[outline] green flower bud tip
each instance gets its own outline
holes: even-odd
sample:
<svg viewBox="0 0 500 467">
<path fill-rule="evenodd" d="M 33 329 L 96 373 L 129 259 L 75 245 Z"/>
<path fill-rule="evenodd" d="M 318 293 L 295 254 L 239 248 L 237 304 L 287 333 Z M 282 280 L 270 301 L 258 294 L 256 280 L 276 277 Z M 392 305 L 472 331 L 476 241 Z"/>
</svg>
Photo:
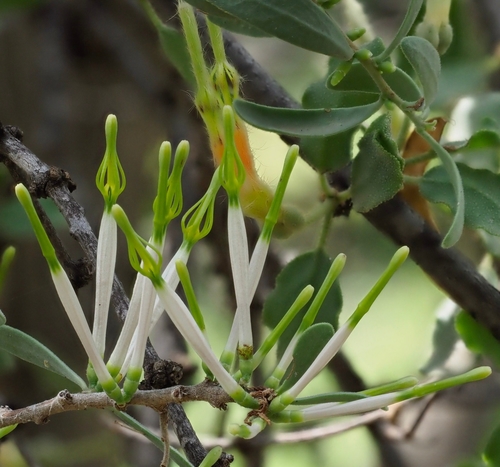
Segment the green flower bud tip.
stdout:
<svg viewBox="0 0 500 467">
<path fill-rule="evenodd" d="M 333 73 L 331 77 L 330 82 L 331 86 L 334 87 L 338 85 L 345 77 L 351 68 L 352 64 L 352 60 L 349 61 L 345 62 L 344 62 L 339 65 Z"/>
<path fill-rule="evenodd" d="M 185 243 L 187 244 L 187 248 L 190 250 L 194 244 L 206 236 L 211 231 L 213 224 L 215 199 L 218 191 L 221 185 L 219 175 L 220 171 L 220 167 L 215 171 L 208 189 L 201 199 L 196 203 L 186 212 L 182 218 L 181 225 Z"/>
<path fill-rule="evenodd" d="M 362 37 L 366 32 L 366 28 L 356 28 L 347 32 L 346 34 L 349 39 L 354 42 L 355 41 Z"/>
<path fill-rule="evenodd" d="M 2 286 L 3 286 L 8 269 L 14 258 L 16 250 L 13 246 L 7 247 L 2 255 L 0 262 L 0 290 Z"/>
<path fill-rule="evenodd" d="M 222 453 L 222 447 L 218 446 L 216 446 L 209 451 L 199 466 L 200 467 L 212 467 L 217 461 L 221 455 Z"/>
<path fill-rule="evenodd" d="M 182 181 L 181 179 L 183 170 L 189 154 L 190 147 L 188 142 L 184 140 L 180 142 L 176 150 L 173 167 L 172 171 L 168 180 L 167 202 L 168 212 L 168 219 L 169 221 L 178 216 L 182 209 L 183 198 L 182 187 Z"/>
<path fill-rule="evenodd" d="M 26 213 L 39 243 L 43 255 L 46 259 L 52 274 L 56 274 L 63 269 L 62 268 L 56 256 L 55 250 L 51 243 L 47 234 L 39 218 L 28 190 L 22 183 L 15 186 L 15 192 L 18 199 Z"/>
<path fill-rule="evenodd" d="M 106 209 L 110 209 L 113 204 L 116 203 L 118 196 L 122 193 L 125 188 L 126 184 L 125 174 L 119 160 L 116 148 L 117 132 L 117 118 L 113 115 L 109 115 L 106 121 L 105 127 L 106 141 L 106 150 L 102 161 L 96 176 L 96 184 L 105 201 Z"/>
<path fill-rule="evenodd" d="M 378 68 L 380 72 L 386 74 L 390 74 L 396 71 L 396 66 L 390 61 L 384 61 L 378 65 Z"/>
<path fill-rule="evenodd" d="M 361 62 L 369 60 L 373 55 L 371 51 L 367 49 L 360 49 L 354 53 L 354 58 L 355 58 Z"/>
<path fill-rule="evenodd" d="M 354 328 L 364 315 L 368 312 L 375 300 L 386 286 L 391 278 L 404 262 L 408 256 L 409 252 L 409 248 L 405 246 L 399 248 L 393 256 L 388 266 L 376 283 L 359 304 L 357 308 L 349 319 L 348 323 L 351 328 Z"/>
<path fill-rule="evenodd" d="M 167 201 L 167 196 L 169 173 L 169 169 L 171 157 L 171 146 L 169 142 L 163 142 L 160 147 L 159 154 L 159 174 L 157 190 L 157 194 L 153 203 L 153 208 L 154 216 L 153 221 L 154 229 L 153 238 L 157 241 L 163 237 L 168 220 L 167 219 L 167 212 L 168 208 Z"/>
<path fill-rule="evenodd" d="M 417 397 L 423 397 L 429 394 L 454 387 L 460 385 L 481 380 L 491 375 L 492 371 L 490 367 L 485 366 L 479 367 L 460 375 L 455 376 L 442 380 L 416 386 L 407 390 L 402 391 L 397 396 L 396 401 L 402 401 Z"/>
</svg>

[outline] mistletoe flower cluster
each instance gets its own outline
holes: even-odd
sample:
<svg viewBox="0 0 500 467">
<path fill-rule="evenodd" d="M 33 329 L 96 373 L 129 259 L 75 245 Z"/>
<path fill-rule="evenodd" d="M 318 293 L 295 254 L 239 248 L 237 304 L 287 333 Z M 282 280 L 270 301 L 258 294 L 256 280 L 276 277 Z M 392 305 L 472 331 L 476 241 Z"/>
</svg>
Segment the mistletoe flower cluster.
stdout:
<svg viewBox="0 0 500 467">
<path fill-rule="evenodd" d="M 358 393 L 336 393 L 300 398 L 302 391 L 335 355 L 408 255 L 407 247 L 399 249 L 382 275 L 348 320 L 335 332 L 302 373 L 290 378 L 290 370 L 300 358 L 297 349 L 314 322 L 319 309 L 345 263 L 345 255 L 340 255 L 332 262 L 328 273 L 305 313 L 299 327 L 280 360 L 265 383 L 266 389 L 255 389 L 250 386 L 252 374 L 277 343 L 279 338 L 294 318 L 311 300 L 314 290 L 310 285 L 303 289 L 280 321 L 255 352 L 250 321 L 250 305 L 263 269 L 273 230 L 278 220 L 284 193 L 298 154 L 298 146 L 292 146 L 287 154 L 279 183 L 253 252 L 249 253 L 242 208 L 238 197 L 245 175 L 235 146 L 227 143 L 220 167 L 215 172 L 207 192 L 182 218 L 184 239 L 178 251 L 163 268 L 162 253 L 169 222 L 180 214 L 182 206 L 181 173 L 189 151 L 186 141 L 179 144 L 170 170 L 171 149 L 168 143 L 162 144 L 159 154 L 159 176 L 157 194 L 153 204 L 154 217 L 151 236 L 148 242 L 139 237 L 131 225 L 124 211 L 116 202 L 125 185 L 125 178 L 116 153 L 117 122 L 113 115 L 106 122 L 107 150 L 97 176 L 97 185 L 103 195 L 104 207 L 98 242 L 96 300 L 92 333 L 75 292 L 36 213 L 28 190 L 21 184 L 16 187 L 16 194 L 27 213 L 48 264 L 56 290 L 71 322 L 89 358 L 88 378 L 90 389 L 103 390 L 118 403 L 123 404 L 131 399 L 141 380 L 146 340 L 159 315 L 164 309 L 183 336 L 200 357 L 208 378 L 216 380 L 236 403 L 251 410 L 244 424 L 231 427 L 232 434 L 248 438 L 254 436 L 272 422 L 281 423 L 299 422 L 335 416 L 365 412 L 487 376 L 490 369 L 479 368 L 466 374 L 427 384 L 417 385 L 414 378 L 407 378 L 388 385 Z M 186 264 L 193 246 L 209 232 L 212 226 L 215 195 L 222 186 L 228 195 L 228 229 L 229 249 L 237 307 L 232 328 L 221 358 L 216 356 L 207 338 L 202 310 L 195 296 Z M 117 225 L 126 236 L 131 264 L 138 272 L 126 320 L 116 346 L 106 364 L 104 359 L 107 313 L 109 306 L 116 254 Z M 226 142 L 234 136 L 235 121 L 231 107 L 222 108 Z M 175 291 L 180 280 L 188 300 L 187 306 Z"/>
<path fill-rule="evenodd" d="M 216 167 L 207 193 L 182 216 L 183 242 L 171 259 L 165 262 L 162 254 L 168 227 L 172 220 L 180 215 L 183 203 L 181 177 L 190 147 L 186 141 L 179 143 L 172 160 L 172 147 L 166 142 L 160 146 L 157 193 L 153 205 L 153 219 L 150 238 L 147 242 L 137 234 L 117 201 L 125 186 L 125 176 L 116 152 L 117 122 L 113 114 L 106 120 L 106 151 L 95 181 L 105 201 L 99 234 L 96 264 L 96 293 L 93 328 L 91 332 L 75 292 L 37 215 L 27 189 L 21 184 L 16 187 L 16 194 L 27 213 L 48 264 L 56 290 L 71 322 L 89 358 L 87 373 L 90 389 L 97 391 L 103 390 L 119 404 L 127 403 L 136 391 L 142 378 L 145 349 L 148 336 L 161 314 L 166 311 L 174 324 L 201 359 L 207 378 L 216 381 L 236 403 L 251 410 L 243 424 L 231 426 L 231 433 L 246 438 L 253 437 L 271 423 L 291 423 L 370 411 L 392 404 L 486 377 L 492 370 L 483 368 L 436 382 L 418 385 L 413 377 L 357 393 L 331 393 L 301 398 L 302 392 L 337 353 L 408 255 L 408 248 L 402 247 L 394 255 L 386 269 L 346 322 L 334 332 L 329 323 L 319 346 L 308 346 L 319 310 L 345 265 L 345 254 L 335 257 L 317 292 L 310 284 L 296 291 L 296 298 L 277 324 L 256 350 L 251 325 L 250 306 L 263 270 L 272 235 L 300 223 L 298 216 L 282 207 L 283 197 L 300 149 L 294 145 L 288 151 L 275 194 L 256 174 L 244 124 L 233 112 L 232 104 L 238 93 L 238 75 L 225 59 L 220 30 L 208 21 L 209 30 L 216 62 L 210 69 L 205 65 L 192 8 L 181 3 L 180 12 L 198 86 L 195 102 L 205 121 Z M 211 231 L 213 225 L 215 197 L 221 188 L 227 193 L 227 234 L 236 305 L 232 327 L 221 356 L 216 356 L 207 337 L 202 308 L 195 295 L 187 266 L 192 248 Z M 116 259 L 117 226 L 121 229 L 127 240 L 130 263 L 137 273 L 127 315 L 120 336 L 109 358 L 105 362 L 106 330 Z M 301 310 L 305 310 L 299 325 L 278 362 L 270 373 L 263 388 L 252 388 L 252 376 Z M 250 254 L 244 216 L 256 218 L 261 226 L 260 236 Z M 187 305 L 175 291 L 181 281 L 187 300 Z M 306 347 L 315 347 L 314 352 L 303 352 Z"/>
</svg>

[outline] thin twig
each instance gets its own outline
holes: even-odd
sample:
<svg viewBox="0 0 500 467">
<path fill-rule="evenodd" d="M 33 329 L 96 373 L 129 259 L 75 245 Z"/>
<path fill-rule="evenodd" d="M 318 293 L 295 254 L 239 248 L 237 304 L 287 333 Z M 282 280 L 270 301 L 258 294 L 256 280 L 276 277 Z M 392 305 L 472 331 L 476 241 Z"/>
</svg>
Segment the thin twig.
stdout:
<svg viewBox="0 0 500 467">
<path fill-rule="evenodd" d="M 168 428 L 168 411 L 163 411 L 165 412 L 161 412 L 159 417 L 161 438 L 163 442 L 164 446 L 164 452 L 160 467 L 168 467 L 170 454 L 170 448 Z"/>
<path fill-rule="evenodd" d="M 54 398 L 22 408 L 13 410 L 6 406 L 0 407 L 0 428 L 11 425 L 29 423 L 42 424 L 47 422 L 51 416 L 65 412 L 84 410 L 91 408 L 99 409 L 114 408 L 117 404 L 103 392 L 93 393 L 77 393 L 73 394 L 66 390 L 62 390 Z M 127 406 L 132 405 L 146 406 L 160 413 L 165 412 L 167 404 L 176 403 L 178 404 L 191 401 L 205 401 L 218 408 L 223 409 L 233 400 L 224 392 L 220 386 L 210 382 L 204 382 L 194 386 L 175 386 L 170 388 L 155 390 L 137 391 Z M 124 410 L 126 407 L 118 407 Z"/>
</svg>

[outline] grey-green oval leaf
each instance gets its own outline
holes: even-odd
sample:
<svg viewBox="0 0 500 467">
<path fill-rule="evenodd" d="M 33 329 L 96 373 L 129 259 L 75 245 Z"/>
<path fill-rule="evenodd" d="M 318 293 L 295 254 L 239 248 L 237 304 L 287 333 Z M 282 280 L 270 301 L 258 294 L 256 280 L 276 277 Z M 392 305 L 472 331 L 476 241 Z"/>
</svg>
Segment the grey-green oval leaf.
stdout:
<svg viewBox="0 0 500 467">
<path fill-rule="evenodd" d="M 359 125 L 376 112 L 382 104 L 380 95 L 372 93 L 352 93 L 354 106 L 348 107 L 312 109 L 290 109 L 265 106 L 238 99 L 234 103 L 235 110 L 245 121 L 256 127 L 281 134 L 301 137 L 306 136 L 326 136 L 340 133 Z"/>
<path fill-rule="evenodd" d="M 400 47 L 403 53 L 414 70 L 422 86 L 425 100 L 425 104 L 428 108 L 436 97 L 438 89 L 438 83 L 441 70 L 441 64 L 439 54 L 433 45 L 428 40 L 415 36 L 405 37 L 401 42 Z"/>
<path fill-rule="evenodd" d="M 302 48 L 330 56 L 338 57 L 344 60 L 348 60 L 352 57 L 353 52 L 345 35 L 342 30 L 328 14 L 311 0 L 208 0 L 212 5 L 249 24 L 273 36 Z"/>
<path fill-rule="evenodd" d="M 310 284 L 314 287 L 315 293 L 311 299 L 311 303 L 329 271 L 332 261 L 322 250 L 317 250 L 298 256 L 286 265 L 277 277 L 275 289 L 269 294 L 264 304 L 263 313 L 264 324 L 273 330 L 288 310 L 300 292 L 306 286 Z M 316 316 L 316 322 L 327 322 L 337 328 L 339 315 L 342 307 L 342 297 L 339 285 L 335 282 L 326 297 Z M 301 310 L 281 336 L 278 343 L 278 355 L 282 355 L 288 344 L 297 330 L 307 310 L 307 308 Z"/>
<path fill-rule="evenodd" d="M 282 393 L 293 386 L 302 376 L 307 370 L 332 337 L 334 333 L 333 327 L 328 323 L 318 323 L 308 328 L 300 337 L 298 340 L 293 353 L 293 359 L 283 378 L 284 381 L 280 387 L 278 393 Z"/>
<path fill-rule="evenodd" d="M 462 164 L 457 164 L 464 190 L 465 206 L 464 220 L 466 225 L 474 229 L 482 229 L 493 235 L 500 236 L 500 175 L 484 169 L 474 169 Z M 438 166 L 428 171 L 423 177 L 420 183 L 420 190 L 423 196 L 433 203 L 445 203 L 455 213 L 455 196 L 452 184 L 443 166 Z"/>
<path fill-rule="evenodd" d="M 353 161 L 351 179 L 351 187 L 353 207 L 358 212 L 367 212 L 395 196 L 403 188 L 403 172 L 404 162 L 398 154 L 397 146 L 390 134 L 390 116 L 386 113 L 374 121 L 358 144 L 360 151 Z"/>
<path fill-rule="evenodd" d="M 56 355 L 41 343 L 27 334 L 17 329 L 5 325 L 0 327 L 0 348 L 23 360 L 60 375 L 73 382 L 83 389 L 87 389 L 87 385 L 80 376 L 79 376 Z"/>
<path fill-rule="evenodd" d="M 302 137 L 300 146 L 302 157 L 313 167 L 318 171 L 322 173 L 339 169 L 343 167 L 350 161 L 352 154 L 353 137 L 358 128 L 357 126 L 346 131 L 334 135 L 326 136 Z M 333 91 L 329 89 L 324 85 L 324 80 L 311 85 L 305 92 L 302 99 L 303 107 L 307 109 L 314 109 L 322 106 L 335 107 L 341 102 L 341 92 Z"/>
</svg>

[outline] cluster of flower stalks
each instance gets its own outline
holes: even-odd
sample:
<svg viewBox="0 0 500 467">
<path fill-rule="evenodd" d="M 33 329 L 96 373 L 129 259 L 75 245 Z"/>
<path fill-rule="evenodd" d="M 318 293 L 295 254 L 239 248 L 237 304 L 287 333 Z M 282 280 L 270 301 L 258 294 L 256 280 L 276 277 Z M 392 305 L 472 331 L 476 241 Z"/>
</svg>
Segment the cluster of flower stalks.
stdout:
<svg viewBox="0 0 500 467">
<path fill-rule="evenodd" d="M 180 214 L 182 207 L 181 175 L 189 152 L 188 142 L 179 143 L 172 160 L 170 143 L 162 143 L 159 153 L 159 175 L 151 236 L 148 242 L 138 236 L 117 200 L 125 186 L 125 176 L 116 152 L 117 119 L 111 114 L 106 121 L 106 151 L 95 181 L 104 198 L 104 209 L 99 232 L 96 268 L 96 294 L 93 327 L 91 331 L 74 290 L 36 213 L 28 190 L 20 183 L 16 188 L 16 193 L 29 218 L 49 267 L 54 284 L 69 318 L 89 358 L 87 374 L 90 390 L 104 391 L 119 404 L 126 404 L 135 393 L 142 378 L 142 369 L 147 338 L 161 314 L 166 311 L 175 325 L 200 358 L 208 378 L 217 382 L 236 403 L 251 410 L 245 422 L 231 427 L 232 434 L 248 438 L 254 436 L 270 423 L 297 422 L 370 411 L 398 402 L 485 377 L 490 373 L 489 368 L 479 368 L 465 374 L 440 381 L 419 385 L 414 378 L 408 378 L 377 388 L 356 393 L 336 393 L 300 398 L 302 391 L 334 356 L 407 256 L 409 250 L 405 247 L 398 250 L 381 276 L 347 321 L 336 330 L 305 371 L 290 384 L 288 372 L 297 357 L 297 344 L 314 322 L 321 304 L 344 266 L 345 256 L 340 254 L 332 263 L 323 283 L 312 300 L 313 286 L 305 287 L 278 324 L 255 351 L 253 342 L 250 314 L 250 305 L 262 272 L 274 228 L 280 216 L 282 200 L 289 178 L 298 155 L 298 146 L 292 146 L 288 151 L 278 185 L 262 225 L 259 238 L 250 256 L 239 193 L 245 181 L 245 174 L 234 142 L 235 120 L 231 106 L 223 106 L 222 119 L 225 144 L 220 166 L 216 169 L 207 192 L 182 218 L 183 243 L 168 262 L 163 261 L 162 254 L 169 223 Z M 193 248 L 212 228 L 215 196 L 221 187 L 226 191 L 228 199 L 227 217 L 229 250 L 237 306 L 232 327 L 222 355 L 218 359 L 207 340 L 202 310 L 195 296 L 186 264 Z M 106 329 L 116 257 L 117 225 L 127 238 L 130 262 L 137 274 L 128 312 L 120 336 L 109 358 L 105 363 Z M 263 387 L 253 391 L 251 385 L 252 374 L 277 343 L 279 338 L 298 312 L 308 306 L 297 331 Z M 180 280 L 189 304 L 184 303 L 176 292 Z"/>
</svg>

